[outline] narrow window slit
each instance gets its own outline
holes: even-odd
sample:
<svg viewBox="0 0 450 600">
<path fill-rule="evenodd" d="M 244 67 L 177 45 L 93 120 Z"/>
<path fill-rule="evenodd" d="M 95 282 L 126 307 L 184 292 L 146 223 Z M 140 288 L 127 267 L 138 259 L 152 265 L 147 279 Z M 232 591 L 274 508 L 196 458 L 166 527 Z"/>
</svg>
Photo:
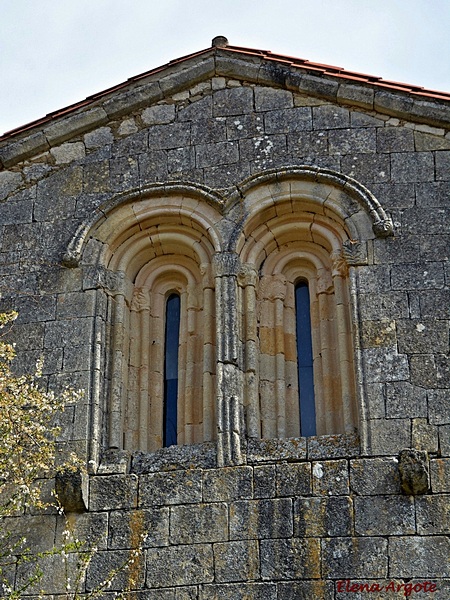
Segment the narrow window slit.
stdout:
<svg viewBox="0 0 450 600">
<path fill-rule="evenodd" d="M 298 370 L 299 392 L 300 432 L 300 436 L 312 436 L 316 435 L 316 418 L 314 388 L 313 361 L 312 344 L 310 302 L 309 288 L 307 282 L 301 281 L 295 287 L 296 323 L 297 359 Z"/>
<path fill-rule="evenodd" d="M 172 294 L 167 298 L 166 305 L 165 344 L 164 377 L 164 396 L 163 429 L 163 446 L 166 447 L 177 444 L 177 416 L 178 394 L 178 359 L 180 328 L 180 297 L 176 294 Z"/>
</svg>

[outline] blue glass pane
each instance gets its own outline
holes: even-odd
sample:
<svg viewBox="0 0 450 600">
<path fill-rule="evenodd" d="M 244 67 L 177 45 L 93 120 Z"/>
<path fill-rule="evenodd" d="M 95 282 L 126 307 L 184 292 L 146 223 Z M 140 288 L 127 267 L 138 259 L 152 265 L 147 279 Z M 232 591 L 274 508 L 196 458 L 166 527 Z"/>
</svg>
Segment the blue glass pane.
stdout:
<svg viewBox="0 0 450 600">
<path fill-rule="evenodd" d="M 175 294 L 171 294 L 167 300 L 166 307 L 165 351 L 164 374 L 164 390 L 163 437 L 163 445 L 166 447 L 177 443 L 177 417 L 178 383 L 178 360 L 179 340 L 180 318 L 180 297 Z"/>
<path fill-rule="evenodd" d="M 309 288 L 307 282 L 301 282 L 295 287 L 296 309 L 296 328 L 298 367 L 299 390 L 300 424 L 300 434 L 303 436 L 311 436 L 316 435 L 316 419 L 314 389 L 313 364 L 310 306 Z"/>
</svg>

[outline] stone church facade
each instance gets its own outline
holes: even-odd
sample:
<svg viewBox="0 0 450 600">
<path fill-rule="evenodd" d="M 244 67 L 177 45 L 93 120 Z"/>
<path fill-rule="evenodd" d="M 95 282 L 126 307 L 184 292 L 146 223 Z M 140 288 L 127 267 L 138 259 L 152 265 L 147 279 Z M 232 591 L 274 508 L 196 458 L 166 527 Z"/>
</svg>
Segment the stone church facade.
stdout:
<svg viewBox="0 0 450 600">
<path fill-rule="evenodd" d="M 0 138 L 1 307 L 20 311 L 11 335 L 18 351 L 18 368 L 28 372 L 44 356 L 44 384 L 57 391 L 67 386 L 84 389 L 84 397 L 61 417 L 60 448 L 78 452 L 88 471 L 74 487 L 59 479 L 56 483 L 74 535 L 97 548 L 83 585 L 89 593 L 137 547 L 142 550 L 135 562 L 120 570 L 105 598 L 131 588 L 130 597 L 164 600 L 364 598 L 371 588 L 373 597 L 449 598 L 450 367 L 449 363 L 450 281 L 450 96 L 270 53 L 232 46 L 220 36 L 210 48 L 167 64 Z M 35 553 L 61 544 L 64 519 L 52 513 L 14 517 L 13 528 L 25 530 Z M 48 557 L 42 585 L 50 599 L 65 591 L 57 557 Z M 24 575 L 18 567 L 10 576 L 19 589 Z"/>
</svg>

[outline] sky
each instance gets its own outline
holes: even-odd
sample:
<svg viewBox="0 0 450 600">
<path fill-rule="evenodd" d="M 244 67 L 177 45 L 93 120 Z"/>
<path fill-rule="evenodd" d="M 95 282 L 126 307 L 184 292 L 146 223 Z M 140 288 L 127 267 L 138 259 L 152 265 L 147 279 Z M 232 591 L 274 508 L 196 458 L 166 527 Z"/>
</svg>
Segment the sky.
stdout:
<svg viewBox="0 0 450 600">
<path fill-rule="evenodd" d="M 450 0 L 0 0 L 0 134 L 25 124 L 148 70 L 190 53 L 209 47 L 214 36 L 223 35 L 234 45 L 271 51 L 436 90 L 450 92 Z"/>
</svg>

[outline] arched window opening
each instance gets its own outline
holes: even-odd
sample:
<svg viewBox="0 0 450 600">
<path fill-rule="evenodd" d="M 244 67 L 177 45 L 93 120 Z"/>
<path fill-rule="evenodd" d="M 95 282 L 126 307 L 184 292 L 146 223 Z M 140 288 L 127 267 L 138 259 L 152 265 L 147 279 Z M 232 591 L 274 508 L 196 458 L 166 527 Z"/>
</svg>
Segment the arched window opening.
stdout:
<svg viewBox="0 0 450 600">
<path fill-rule="evenodd" d="M 296 334 L 299 399 L 300 425 L 300 436 L 312 436 L 316 435 L 316 416 L 314 386 L 313 359 L 309 287 L 306 281 L 301 281 L 295 285 Z"/>
<path fill-rule="evenodd" d="M 180 298 L 178 294 L 172 294 L 167 298 L 166 305 L 165 342 L 164 377 L 164 385 L 163 446 L 166 447 L 177 444 L 177 422 L 178 400 L 178 361 L 180 334 Z"/>
</svg>

